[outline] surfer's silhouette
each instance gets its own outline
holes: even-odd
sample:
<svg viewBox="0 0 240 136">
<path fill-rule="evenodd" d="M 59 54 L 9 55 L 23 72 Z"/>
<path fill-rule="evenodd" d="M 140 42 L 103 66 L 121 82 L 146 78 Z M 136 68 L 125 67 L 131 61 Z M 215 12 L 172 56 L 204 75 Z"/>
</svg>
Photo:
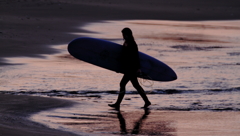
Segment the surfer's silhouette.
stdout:
<svg viewBox="0 0 240 136">
<path fill-rule="evenodd" d="M 130 80 L 133 86 L 138 92 L 143 99 L 145 103 L 144 108 L 147 108 L 151 103 L 148 99 L 143 89 L 140 85 L 137 79 L 137 74 L 141 73 L 140 66 L 140 61 L 138 53 L 138 48 L 133 36 L 132 33 L 131 29 L 127 28 L 125 28 L 122 30 L 122 34 L 125 41 L 124 41 L 121 59 L 121 63 L 123 71 L 124 71 L 124 75 L 120 83 L 120 93 L 119 93 L 117 101 L 113 104 L 109 104 L 110 107 L 119 108 L 122 101 L 124 97 L 125 93 L 126 90 L 125 89 L 126 85 Z"/>
</svg>

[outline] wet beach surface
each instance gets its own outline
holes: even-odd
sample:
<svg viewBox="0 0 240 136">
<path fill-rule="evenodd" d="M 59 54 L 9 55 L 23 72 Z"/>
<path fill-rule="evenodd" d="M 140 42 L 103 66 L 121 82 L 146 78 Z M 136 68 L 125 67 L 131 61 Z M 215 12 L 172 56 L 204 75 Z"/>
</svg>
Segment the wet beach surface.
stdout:
<svg viewBox="0 0 240 136">
<path fill-rule="evenodd" d="M 80 27 L 81 31 L 84 29 L 91 33 L 74 33 L 76 36 L 81 35 L 109 40 L 121 44 L 123 41 L 120 32 L 123 27 L 128 26 L 133 29 L 135 38 L 139 46 L 139 50 L 162 61 L 170 66 L 178 74 L 178 80 L 171 82 L 154 82 L 153 87 L 146 90 L 161 89 L 192 90 L 204 90 L 229 89 L 239 87 L 240 75 L 239 67 L 240 65 L 239 28 L 240 30 L 239 21 L 201 21 L 189 22 L 145 20 L 128 20 L 124 21 L 107 21 L 100 23 L 92 23 L 88 25 Z M 67 44 L 55 45 L 51 47 L 62 53 L 51 55 L 43 55 L 45 59 L 41 58 L 16 57 L 6 58 L 10 63 L 19 64 L 18 66 L 13 66 L 1 67 L 2 74 L 0 78 L 1 82 L 0 90 L 13 91 L 17 92 L 21 91 L 32 92 L 57 90 L 62 91 L 99 91 L 118 90 L 120 80 L 123 75 L 74 59 L 67 51 Z M 130 84 L 128 90 L 134 90 Z M 112 29 L 111 27 L 115 28 L 116 30 Z"/>
<path fill-rule="evenodd" d="M 8 61 L 20 65 L 2 67 L 1 69 L 5 74 L 1 75 L 1 79 L 4 83 L 1 87 L 2 93 L 22 95 L 47 96 L 56 97 L 77 102 L 73 107 L 44 111 L 30 117 L 33 121 L 39 122 L 51 128 L 73 132 L 80 135 L 117 135 L 124 134 L 128 135 L 135 133 L 141 135 L 203 135 L 207 134 L 216 135 L 237 135 L 240 128 L 231 126 L 239 126 L 240 95 L 239 83 L 239 59 L 239 21 L 180 21 L 134 20 L 126 20 L 124 21 L 106 21 L 98 23 L 91 23 L 80 28 L 92 33 L 72 33 L 77 36 L 82 35 L 109 40 L 121 44 L 123 41 L 120 34 L 121 28 L 128 26 L 133 30 L 135 38 L 139 46 L 139 50 L 164 62 L 174 69 L 178 76 L 178 80 L 171 82 L 143 82 L 146 80 L 140 80 L 143 86 L 151 86 L 149 87 L 144 87 L 152 104 L 148 110 L 140 109 L 144 104 L 141 98 L 129 83 L 127 87 L 127 93 L 121 107 L 120 111 L 112 110 L 107 104 L 115 102 L 118 93 L 119 83 L 122 75 L 75 59 L 67 53 L 67 44 L 51 46 L 62 53 L 53 55 L 45 55 L 45 59 L 28 58 L 24 57 L 20 58 L 9 58 Z M 111 26 L 120 31 L 112 31 Z M 216 126 L 215 122 L 221 122 Z M 188 124 L 196 124 L 193 126 Z"/>
<path fill-rule="evenodd" d="M 167 96 L 162 96 L 157 99 L 152 95 L 148 95 L 153 104 L 149 109 L 145 109 L 141 108 L 144 104 L 139 96 L 140 95 L 127 95 L 119 111 L 106 106 L 109 103 L 114 101 L 117 96 L 105 95 L 102 97 L 97 97 L 91 96 L 87 97 L 69 98 L 79 103 L 70 108 L 64 108 L 48 111 L 44 111 L 32 116 L 31 119 L 46 125 L 52 128 L 69 131 L 80 135 L 84 135 L 83 132 L 87 135 L 139 135 L 152 135 L 175 136 L 206 135 L 219 135 L 223 136 L 227 135 L 236 136 L 239 134 L 239 120 L 240 116 L 239 112 L 229 109 L 205 110 L 201 110 L 201 103 L 200 101 L 184 105 L 189 108 L 185 108 L 177 109 L 180 107 L 173 107 L 179 104 L 174 103 L 171 109 L 164 109 L 164 104 L 170 104 L 171 98 L 166 100 L 165 98 L 174 97 L 179 97 L 174 101 L 181 101 L 181 95 Z M 183 100 L 186 102 L 191 100 Z M 205 101 L 201 102 L 205 104 Z M 195 107 L 197 108 L 190 108 Z"/>
<path fill-rule="evenodd" d="M 239 121 L 239 89 L 239 55 L 239 24 L 240 12 L 238 0 L 227 1 L 221 0 L 214 2 L 206 0 L 196 1 L 183 0 L 179 1 L 173 0 L 164 1 L 154 0 L 149 1 L 133 0 L 129 1 L 93 0 L 51 0 L 45 1 L 23 0 L 1 0 L 0 31 L 0 90 L 1 112 L 0 135 L 22 135 L 26 136 L 39 135 L 75 135 L 70 133 L 81 135 L 163 135 L 167 136 L 182 135 L 188 136 L 197 135 L 224 135 L 238 136 L 240 128 Z M 104 39 L 122 44 L 121 29 L 127 26 L 132 28 L 137 42 L 141 51 L 159 59 L 173 68 L 178 75 L 178 80 L 171 82 L 145 82 L 141 80 L 144 88 L 153 104 L 148 110 L 141 109 L 143 102 L 130 83 L 127 87 L 128 92 L 123 102 L 120 112 L 107 107 L 107 104 L 114 102 L 117 96 L 121 75 L 74 59 L 66 52 L 67 45 L 72 39 L 82 36 L 86 36 Z M 70 106 L 62 100 L 67 100 L 76 103 L 73 107 L 56 109 L 52 108 Z M 48 109 L 53 109 L 35 114 L 31 114 Z M 36 121 L 32 123 L 29 119 Z M 46 99 L 43 97 L 51 97 Z M 59 98 L 59 100 L 51 98 Z"/>
</svg>

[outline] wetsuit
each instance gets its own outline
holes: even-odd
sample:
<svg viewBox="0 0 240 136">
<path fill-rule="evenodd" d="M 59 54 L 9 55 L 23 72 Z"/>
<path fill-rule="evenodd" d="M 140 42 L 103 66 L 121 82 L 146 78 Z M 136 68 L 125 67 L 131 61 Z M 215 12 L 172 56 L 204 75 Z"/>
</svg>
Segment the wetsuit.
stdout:
<svg viewBox="0 0 240 136">
<path fill-rule="evenodd" d="M 140 61 L 138 53 L 138 49 L 137 45 L 134 40 L 132 41 L 125 41 L 125 42 L 122 49 L 122 54 L 121 59 L 122 67 L 124 71 L 124 75 L 120 83 L 120 92 L 118 96 L 118 98 L 115 104 L 109 104 L 109 106 L 117 108 L 119 108 L 124 96 L 126 91 L 125 90 L 126 85 L 130 80 L 134 87 L 138 92 L 145 102 L 145 103 L 144 107 L 148 107 L 151 104 L 146 95 L 143 89 L 140 85 L 137 79 L 137 72 L 140 68 Z"/>
<path fill-rule="evenodd" d="M 140 70 L 140 61 L 138 53 L 138 48 L 136 42 L 133 40 L 129 41 L 125 41 L 125 42 L 122 49 L 122 66 L 124 73 L 124 75 L 120 83 L 120 91 L 125 91 L 125 87 L 128 82 L 130 81 L 137 90 L 142 90 L 142 88 L 139 84 L 138 80 L 137 79 L 137 72 L 139 68 Z"/>
<path fill-rule="evenodd" d="M 127 41 L 129 42 L 125 42 L 122 49 L 122 55 L 121 59 L 122 63 L 122 67 L 124 72 L 124 74 L 136 74 L 137 70 L 140 69 L 140 61 L 138 53 L 138 49 L 137 45 L 135 41 Z"/>
</svg>

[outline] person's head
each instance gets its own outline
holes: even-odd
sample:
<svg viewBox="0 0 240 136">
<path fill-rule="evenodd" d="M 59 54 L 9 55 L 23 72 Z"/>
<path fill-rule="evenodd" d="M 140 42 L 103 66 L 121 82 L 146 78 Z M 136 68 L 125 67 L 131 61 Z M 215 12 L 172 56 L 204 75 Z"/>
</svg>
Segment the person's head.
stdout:
<svg viewBox="0 0 240 136">
<path fill-rule="evenodd" d="M 126 27 L 127 28 L 125 28 L 121 31 L 124 39 L 127 40 L 134 40 L 131 29 Z"/>
</svg>

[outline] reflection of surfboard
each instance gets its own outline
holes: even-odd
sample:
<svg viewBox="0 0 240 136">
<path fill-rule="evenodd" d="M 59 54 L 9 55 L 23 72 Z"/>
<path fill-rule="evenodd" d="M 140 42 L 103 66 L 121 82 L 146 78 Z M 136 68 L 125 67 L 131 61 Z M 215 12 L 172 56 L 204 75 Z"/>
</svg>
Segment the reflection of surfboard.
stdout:
<svg viewBox="0 0 240 136">
<path fill-rule="evenodd" d="M 70 54 L 76 58 L 95 65 L 111 70 L 116 72 L 123 73 L 123 72 L 120 65 L 120 57 L 122 46 L 118 44 L 111 42 L 103 40 L 92 38 L 88 38 L 84 37 L 86 38 L 78 38 L 70 42 L 68 46 L 68 50 Z M 139 52 L 140 61 L 141 65 L 141 70 L 144 74 L 148 75 L 148 77 L 144 77 L 142 78 L 146 78 L 150 77 L 152 81 L 153 80 L 160 81 L 172 81 L 177 79 L 177 76 L 175 72 L 168 66 L 162 62 L 154 58 L 143 53 Z"/>
</svg>

